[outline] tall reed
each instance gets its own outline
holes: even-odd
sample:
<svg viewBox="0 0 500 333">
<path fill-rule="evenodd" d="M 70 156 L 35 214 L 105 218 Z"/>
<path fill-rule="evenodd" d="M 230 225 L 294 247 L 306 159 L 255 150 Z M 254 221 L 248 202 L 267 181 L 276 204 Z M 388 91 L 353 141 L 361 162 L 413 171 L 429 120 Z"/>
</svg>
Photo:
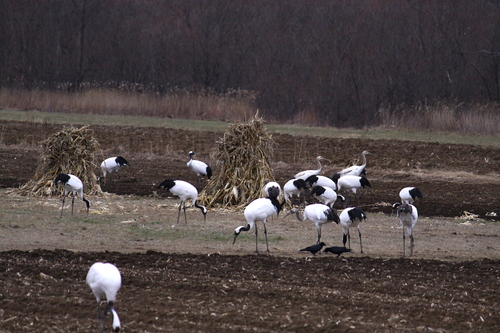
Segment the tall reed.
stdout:
<svg viewBox="0 0 500 333">
<path fill-rule="evenodd" d="M 423 102 L 411 107 L 406 106 L 386 107 L 380 108 L 378 114 L 380 124 L 383 126 L 409 130 L 424 131 L 453 132 L 464 134 L 485 135 L 491 135 L 495 136 L 500 134 L 500 103 L 494 103 L 477 104 L 455 103 L 444 103 L 440 102 L 433 104 Z"/>
<path fill-rule="evenodd" d="M 232 90 L 220 95 L 208 90 L 172 90 L 166 93 L 143 92 L 104 88 L 93 88 L 80 90 L 75 92 L 57 91 L 37 89 L 31 90 L 10 89 L 4 88 L 0 90 L 0 103 L 3 107 L 7 107 L 28 110 L 38 110 L 48 112 L 61 112 L 91 114 L 147 116 L 202 120 L 212 120 L 233 121 L 249 119 L 255 114 L 255 93 L 243 90 Z"/>
</svg>

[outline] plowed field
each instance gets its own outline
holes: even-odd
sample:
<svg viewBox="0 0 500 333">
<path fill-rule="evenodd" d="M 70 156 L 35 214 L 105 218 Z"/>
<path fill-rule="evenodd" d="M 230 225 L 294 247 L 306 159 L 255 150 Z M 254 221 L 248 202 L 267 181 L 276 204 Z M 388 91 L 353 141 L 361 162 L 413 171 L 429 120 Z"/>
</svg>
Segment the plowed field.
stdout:
<svg viewBox="0 0 500 333">
<path fill-rule="evenodd" d="M 360 192 L 361 207 L 368 213 L 368 221 L 361 226 L 364 253 L 360 253 L 357 232 L 351 231 L 353 253 L 337 258 L 324 252 L 314 256 L 297 250 L 316 242 L 316 230 L 310 222 L 299 222 L 291 217 L 268 220 L 268 233 L 271 252 L 266 254 L 263 231 L 259 233 L 259 254 L 254 254 L 256 236 L 251 232 L 241 235 L 232 246 L 234 228 L 245 223 L 241 212 L 210 210 L 205 224 L 198 210 L 188 209 L 188 223 L 175 224 L 177 213 L 176 201 L 157 189 L 157 185 L 166 178 L 183 179 L 203 188 L 186 166 L 188 150 L 196 151 L 199 159 L 212 163 L 209 153 L 222 133 L 152 128 L 92 126 L 104 157 L 123 155 L 131 165 L 122 170 L 120 183 L 110 179 L 102 189 L 115 195 L 89 199 L 92 203 L 91 215 L 86 216 L 83 203 L 77 200 L 73 217 L 66 208 L 64 218 L 59 218 L 60 198 L 26 198 L 10 193 L 9 189 L 21 185 L 33 176 L 40 151 L 39 142 L 60 129 L 61 125 L 12 122 L 0 122 L 0 270 L 0 332 L 42 332 L 97 331 L 96 301 L 85 282 L 86 271 L 94 261 L 113 262 L 120 270 L 124 281 L 115 305 L 121 319 L 123 332 L 396 332 L 400 331 L 479 332 L 497 332 L 500 325 L 500 226 L 495 214 L 500 214 L 500 149 L 462 145 L 365 139 L 334 139 L 274 134 L 276 146 L 272 162 L 276 180 L 282 184 L 298 171 L 314 168 L 317 154 L 325 157 L 322 174 L 329 176 L 340 169 L 359 162 L 361 150 L 369 150 L 367 172 L 372 187 Z M 425 197 L 416 203 L 421 215 L 415 231 L 415 249 L 413 258 L 402 258 L 402 232 L 390 210 L 390 204 L 398 200 L 398 191 L 405 186 L 419 186 Z M 323 227 L 323 239 L 329 246 L 341 245 L 342 233 L 336 224 Z M 106 330 L 111 331 L 109 315 Z"/>
</svg>

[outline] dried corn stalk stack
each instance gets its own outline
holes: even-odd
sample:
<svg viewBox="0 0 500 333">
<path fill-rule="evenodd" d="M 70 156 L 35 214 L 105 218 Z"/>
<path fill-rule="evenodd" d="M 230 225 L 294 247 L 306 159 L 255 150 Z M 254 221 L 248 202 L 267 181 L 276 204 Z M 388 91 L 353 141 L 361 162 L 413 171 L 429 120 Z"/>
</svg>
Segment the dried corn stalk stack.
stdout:
<svg viewBox="0 0 500 333">
<path fill-rule="evenodd" d="M 274 141 L 264 125 L 264 120 L 257 115 L 246 124 L 236 122 L 229 125 L 223 137 L 217 143 L 216 151 L 211 155 L 216 162 L 215 173 L 199 196 L 200 200 L 209 207 L 218 206 L 222 208 L 242 208 L 255 199 L 262 197 L 262 188 L 269 181 L 275 181 L 269 162 L 273 152 L 273 145 Z"/>
<path fill-rule="evenodd" d="M 50 196 L 55 191 L 62 194 L 62 187 L 55 188 L 53 181 L 59 173 L 68 173 L 73 174 L 80 178 L 84 185 L 85 194 L 96 195 L 102 194 L 102 190 L 97 182 L 97 179 L 93 171 L 97 165 L 96 164 L 95 154 L 99 147 L 98 143 L 94 137 L 91 130 L 85 126 L 78 129 L 71 127 L 66 127 L 61 131 L 50 136 L 42 143 L 43 147 L 43 151 L 39 159 L 34 178 L 20 188 L 20 194 L 34 196 Z"/>
</svg>

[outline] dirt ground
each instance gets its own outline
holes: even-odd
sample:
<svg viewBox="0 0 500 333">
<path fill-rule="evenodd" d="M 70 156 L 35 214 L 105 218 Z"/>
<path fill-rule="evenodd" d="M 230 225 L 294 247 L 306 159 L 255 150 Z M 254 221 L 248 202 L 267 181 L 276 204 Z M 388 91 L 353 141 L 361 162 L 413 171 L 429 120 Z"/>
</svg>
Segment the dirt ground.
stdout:
<svg viewBox="0 0 500 333">
<path fill-rule="evenodd" d="M 361 226 L 364 253 L 360 253 L 357 233 L 353 230 L 351 244 L 354 251 L 339 258 L 323 253 L 313 256 L 296 250 L 315 243 L 316 231 L 311 222 L 300 222 L 292 217 L 278 217 L 267 223 L 271 254 L 266 253 L 261 224 L 259 231 L 259 255 L 254 255 L 255 235 L 251 232 L 240 236 L 232 246 L 234 228 L 245 223 L 241 212 L 210 210 L 205 224 L 198 210 L 188 209 L 188 223 L 175 224 L 177 216 L 176 200 L 157 190 L 157 185 L 166 178 L 183 179 L 203 187 L 186 167 L 188 150 L 197 151 L 198 158 L 215 165 L 209 155 L 221 133 L 148 128 L 92 126 L 104 157 L 122 155 L 132 164 L 121 171 L 120 184 L 111 179 L 103 189 L 111 194 L 101 198 L 88 197 L 92 204 L 91 214 L 86 216 L 82 201 L 75 201 L 75 214 L 71 216 L 67 207 L 63 219 L 59 218 L 60 198 L 25 198 L 11 193 L 11 189 L 23 184 L 35 173 L 40 140 L 61 129 L 61 125 L 12 122 L 0 122 L 0 320 L 0 332 L 40 332 L 97 331 L 95 300 L 84 281 L 87 270 L 94 261 L 112 262 L 121 270 L 123 282 L 116 304 L 124 332 L 246 332 L 361 332 L 428 331 L 451 332 L 497 332 L 500 325 L 499 295 L 500 279 L 500 224 L 498 220 L 500 196 L 500 149 L 462 145 L 362 139 L 335 139 L 282 135 L 274 135 L 276 146 L 272 164 L 276 179 L 281 185 L 298 171 L 315 167 L 315 157 L 320 154 L 326 158 L 322 173 L 330 177 L 335 171 L 359 161 L 361 150 L 369 150 L 367 171 L 372 187 L 361 192 L 361 207 L 368 213 L 368 221 Z M 402 258 L 402 230 L 390 212 L 390 204 L 398 200 L 398 191 L 405 186 L 419 186 L 425 198 L 416 203 L 421 217 L 415 231 L 415 249 L 413 258 Z M 323 238 L 328 246 L 341 245 L 342 233 L 337 225 L 323 227 Z"/>
</svg>

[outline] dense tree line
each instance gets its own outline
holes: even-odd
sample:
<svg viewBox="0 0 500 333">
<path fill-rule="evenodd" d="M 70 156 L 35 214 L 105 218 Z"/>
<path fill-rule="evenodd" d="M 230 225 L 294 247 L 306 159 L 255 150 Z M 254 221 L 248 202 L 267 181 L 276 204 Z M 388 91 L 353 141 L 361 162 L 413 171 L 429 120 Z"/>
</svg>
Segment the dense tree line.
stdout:
<svg viewBox="0 0 500 333">
<path fill-rule="evenodd" d="M 21 86 L 28 89 L 41 86 L 56 88 L 61 83 L 69 83 L 73 89 L 78 89 L 82 82 L 131 82 L 145 84 L 162 93 L 173 87 L 196 87 L 209 88 L 221 93 L 237 88 L 258 92 L 257 107 L 270 118 L 286 122 L 299 114 L 314 115 L 322 123 L 337 126 L 358 126 L 375 121 L 378 108 L 384 105 L 412 104 L 423 101 L 457 101 L 473 102 L 500 101 L 500 0 L 299 0 L 295 1 L 231 0 L 0 0 L 0 84 L 5 87 Z"/>
</svg>

